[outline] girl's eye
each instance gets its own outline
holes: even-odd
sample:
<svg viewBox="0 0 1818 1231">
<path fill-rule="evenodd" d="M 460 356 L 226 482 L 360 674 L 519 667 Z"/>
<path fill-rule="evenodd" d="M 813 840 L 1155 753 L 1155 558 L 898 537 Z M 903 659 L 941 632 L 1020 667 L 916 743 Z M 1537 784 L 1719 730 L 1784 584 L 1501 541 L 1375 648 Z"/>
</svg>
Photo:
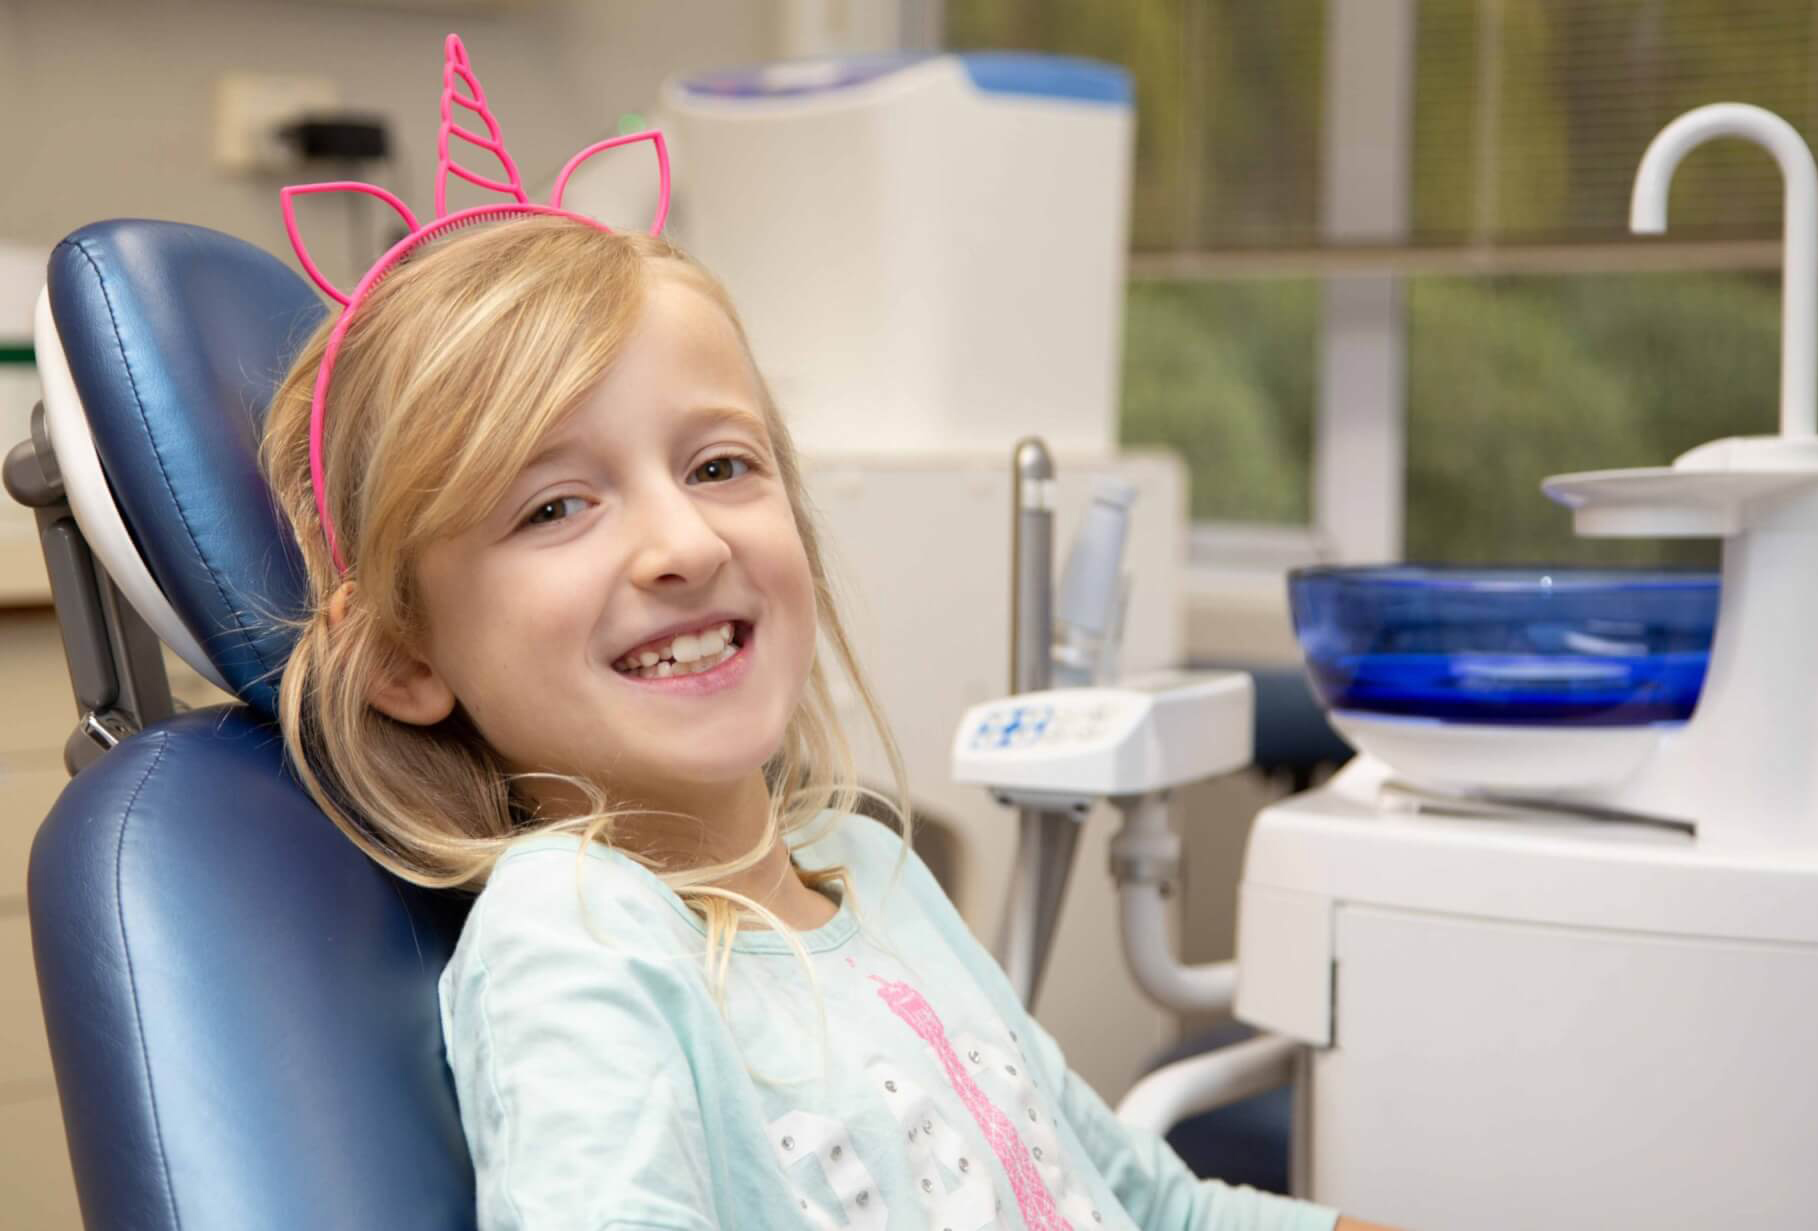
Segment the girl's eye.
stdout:
<svg viewBox="0 0 1818 1231">
<path fill-rule="evenodd" d="M 727 481 L 749 471 L 752 467 L 746 459 L 733 455 L 727 455 L 710 459 L 694 469 L 693 475 L 708 483 L 715 483 Z"/>
<path fill-rule="evenodd" d="M 523 525 L 528 526 L 552 523 L 574 515 L 583 509 L 586 503 L 581 497 L 569 496 L 548 500 L 535 507 L 524 520 Z"/>
</svg>

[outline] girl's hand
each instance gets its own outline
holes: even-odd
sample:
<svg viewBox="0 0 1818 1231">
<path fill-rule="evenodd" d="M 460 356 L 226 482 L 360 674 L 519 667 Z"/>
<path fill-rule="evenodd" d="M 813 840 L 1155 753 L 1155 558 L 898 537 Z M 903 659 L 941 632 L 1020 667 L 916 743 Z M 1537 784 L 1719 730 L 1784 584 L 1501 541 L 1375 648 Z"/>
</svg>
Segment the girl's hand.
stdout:
<svg viewBox="0 0 1818 1231">
<path fill-rule="evenodd" d="M 1346 1217 L 1341 1216 L 1335 1225 L 1334 1231 L 1395 1231 L 1395 1229 L 1378 1224 L 1369 1223 Z"/>
</svg>

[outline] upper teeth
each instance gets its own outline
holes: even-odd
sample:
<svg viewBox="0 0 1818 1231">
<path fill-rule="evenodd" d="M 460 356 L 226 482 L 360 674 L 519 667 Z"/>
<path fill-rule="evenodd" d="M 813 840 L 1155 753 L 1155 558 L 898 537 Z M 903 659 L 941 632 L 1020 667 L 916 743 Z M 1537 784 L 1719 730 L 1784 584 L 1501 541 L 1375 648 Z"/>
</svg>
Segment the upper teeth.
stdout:
<svg viewBox="0 0 1818 1231">
<path fill-rule="evenodd" d="M 620 659 L 613 664 L 619 671 L 636 671 L 641 675 L 668 675 L 690 664 L 698 664 L 698 669 L 705 669 L 725 656 L 733 636 L 733 624 L 726 622 L 691 633 L 680 634 L 665 645 L 647 646 Z"/>
</svg>

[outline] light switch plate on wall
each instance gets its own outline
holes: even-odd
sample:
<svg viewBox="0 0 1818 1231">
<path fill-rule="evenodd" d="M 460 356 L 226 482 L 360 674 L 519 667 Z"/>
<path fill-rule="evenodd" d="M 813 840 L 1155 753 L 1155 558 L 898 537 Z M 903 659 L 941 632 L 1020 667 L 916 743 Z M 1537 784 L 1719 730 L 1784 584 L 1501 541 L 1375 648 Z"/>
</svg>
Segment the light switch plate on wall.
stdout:
<svg viewBox="0 0 1818 1231">
<path fill-rule="evenodd" d="M 296 159 L 276 134 L 283 125 L 309 112 L 331 112 L 340 106 L 339 87 L 333 79 L 315 76 L 261 74 L 236 72 L 225 74 L 217 80 L 213 156 L 218 166 L 240 172 L 283 169 Z"/>
</svg>

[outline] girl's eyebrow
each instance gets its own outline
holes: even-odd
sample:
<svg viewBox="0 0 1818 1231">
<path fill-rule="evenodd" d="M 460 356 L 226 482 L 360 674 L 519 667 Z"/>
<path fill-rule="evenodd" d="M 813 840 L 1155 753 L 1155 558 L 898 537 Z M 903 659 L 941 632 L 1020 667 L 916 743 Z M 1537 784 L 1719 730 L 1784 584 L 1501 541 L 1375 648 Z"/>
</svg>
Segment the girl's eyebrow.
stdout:
<svg viewBox="0 0 1818 1231">
<path fill-rule="evenodd" d="M 514 481 L 521 483 L 526 476 L 570 453 L 577 451 L 581 446 L 580 442 L 570 438 L 550 442 L 533 454 L 520 468 Z"/>
<path fill-rule="evenodd" d="M 537 473 L 586 448 L 586 441 L 570 433 L 565 433 L 537 450 L 522 466 L 499 502 L 499 510 L 489 516 L 502 516 L 504 510 L 514 507 L 523 497 L 522 493 L 528 482 L 536 478 Z M 711 404 L 686 408 L 680 412 L 693 429 L 723 427 L 750 433 L 766 451 L 770 445 L 769 435 L 763 419 L 750 411 L 730 404 Z"/>
<path fill-rule="evenodd" d="M 768 445 L 768 432 L 761 417 L 749 411 L 731 405 L 714 405 L 684 410 L 682 414 L 700 426 L 724 426 L 746 431 Z M 570 436 L 549 442 L 531 456 L 519 470 L 519 478 L 584 447 L 584 442 Z"/>
<path fill-rule="evenodd" d="M 685 414 L 705 425 L 720 425 L 745 430 L 768 444 L 768 432 L 760 417 L 744 409 L 728 405 L 715 405 L 690 409 Z"/>
</svg>

